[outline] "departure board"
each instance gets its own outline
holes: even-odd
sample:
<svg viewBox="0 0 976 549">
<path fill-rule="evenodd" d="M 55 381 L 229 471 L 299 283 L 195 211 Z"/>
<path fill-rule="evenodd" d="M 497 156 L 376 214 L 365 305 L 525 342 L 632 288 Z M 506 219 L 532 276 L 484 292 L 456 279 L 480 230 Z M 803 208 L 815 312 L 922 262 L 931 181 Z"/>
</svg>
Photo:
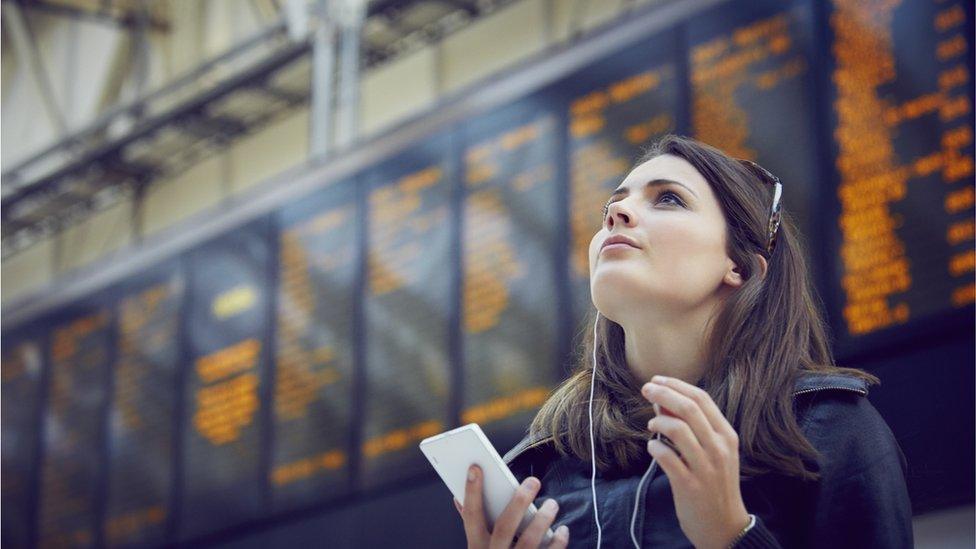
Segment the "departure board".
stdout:
<svg viewBox="0 0 976 549">
<path fill-rule="evenodd" d="M 108 492 L 103 531 L 106 545 L 110 546 L 158 544 L 166 540 L 167 525 L 171 518 L 171 501 L 175 455 L 175 433 L 178 371 L 181 364 L 179 326 L 184 283 L 175 261 L 135 277 L 118 289 L 116 353 L 113 369 L 112 395 L 109 413 L 109 457 Z"/>
<path fill-rule="evenodd" d="M 578 338 L 581 331 L 593 328 L 581 325 L 588 312 L 594 309 L 590 292 L 590 268 L 588 252 L 591 241 L 603 224 L 602 209 L 612 191 L 620 185 L 653 139 L 665 133 L 678 131 L 686 124 L 681 93 L 678 34 L 668 32 L 609 56 L 578 71 L 558 84 L 557 88 L 567 94 L 570 185 L 570 227 L 571 231 L 570 276 L 573 305 L 573 332 Z"/>
<path fill-rule="evenodd" d="M 818 291 L 826 303 L 837 362 L 874 371 L 892 388 L 875 396 L 896 402 L 909 392 L 911 356 L 941 360 L 938 376 L 923 376 L 933 389 L 950 390 L 947 411 L 972 401 L 972 392 L 945 385 L 972 374 L 970 344 L 976 289 L 976 180 L 974 172 L 974 3 L 970 0 L 896 0 L 868 3 L 851 0 L 728 0 L 585 64 L 560 57 L 540 63 L 545 82 L 517 76 L 495 89 L 451 104 L 448 126 L 407 125 L 415 140 L 389 155 L 362 150 L 307 177 L 353 168 L 356 175 L 318 182 L 307 196 L 283 205 L 276 190 L 262 198 L 253 219 L 122 279 L 105 270 L 106 287 L 66 306 L 37 298 L 42 312 L 4 327 L 0 374 L 2 457 L 2 544 L 18 547 L 166 546 L 208 544 L 322 504 L 341 505 L 434 475 L 417 446 L 422 439 L 465 423 L 478 422 L 501 452 L 517 440 L 572 365 L 563 362 L 592 331 L 589 245 L 601 228 L 602 208 L 648 146 L 665 133 L 690 135 L 740 158 L 755 160 L 783 180 L 783 208 L 798 223 Z M 972 500 L 971 471 L 958 472 L 965 457 L 922 443 L 910 413 L 896 408 L 887 415 L 920 473 L 909 480 L 913 498 L 932 508 Z M 571 46 L 586 56 L 617 41 L 597 33 Z M 538 86 L 502 103 L 497 98 L 532 82 Z M 54 301 L 77 287 L 55 283 Z"/>
<path fill-rule="evenodd" d="M 36 469 L 38 434 L 40 426 L 38 418 L 43 366 L 42 338 L 34 332 L 29 335 L 18 333 L 3 336 L 0 364 L 0 436 L 2 440 L 2 489 L 0 493 L 2 500 L 2 545 L 6 547 L 27 547 L 30 541 L 31 508 L 33 489 L 32 479 Z"/>
<path fill-rule="evenodd" d="M 38 525 L 39 547 L 92 547 L 99 544 L 97 524 L 97 500 L 102 472 L 103 440 L 103 416 L 108 395 L 108 371 L 112 350 L 112 317 L 108 307 L 94 304 L 74 308 L 61 319 L 55 320 L 50 337 L 49 356 L 50 366 L 43 431 L 44 439 L 44 453 L 41 477 Z"/>
<path fill-rule="evenodd" d="M 183 469 L 180 531 L 184 538 L 234 525 L 256 517 L 264 510 L 264 475 L 262 454 L 265 440 L 262 435 L 264 391 L 269 320 L 268 302 L 270 246 L 267 221 L 262 218 L 203 245 L 187 254 L 188 292 L 186 322 L 187 355 L 183 401 Z"/>
<path fill-rule="evenodd" d="M 783 2 L 779 0 L 753 0 L 724 4 L 706 14 L 692 18 L 687 22 L 689 77 L 691 96 L 691 134 L 697 139 L 719 148 L 733 157 L 755 161 L 780 178 L 783 186 L 782 207 L 796 221 L 803 236 L 812 235 L 817 182 L 821 179 L 817 164 L 813 68 L 815 63 L 813 40 L 814 13 L 810 2 Z M 770 185 L 770 204 L 774 190 Z"/>
<path fill-rule="evenodd" d="M 355 180 L 347 180 L 330 186 L 279 211 L 278 285 L 273 408 L 273 457 L 270 478 L 274 509 L 284 509 L 336 497 L 349 491 L 349 448 L 352 420 L 354 309 L 360 245 Z"/>
<path fill-rule="evenodd" d="M 364 175 L 367 190 L 367 262 L 365 307 L 366 383 L 362 453 L 362 486 L 370 487 L 391 480 L 429 473 L 430 465 L 416 447 L 420 440 L 445 430 L 449 424 L 448 396 L 450 385 L 448 336 L 454 301 L 455 259 L 453 253 L 451 215 L 454 187 L 448 162 L 451 143 L 445 136 L 435 136 Z"/>
<path fill-rule="evenodd" d="M 558 304 L 556 258 L 559 213 L 563 204 L 563 190 L 556 182 L 558 117 L 547 96 L 537 96 L 469 121 L 463 127 L 463 185 L 464 191 L 462 245 L 462 332 L 464 395 L 461 424 L 476 423 L 495 441 L 503 434 L 523 432 L 562 374 L 556 360 Z"/>
<path fill-rule="evenodd" d="M 829 5 L 830 52 L 830 101 L 836 183 L 836 221 L 829 234 L 835 254 L 833 309 L 839 313 L 836 329 L 845 348 L 856 347 L 860 337 L 967 306 L 976 301 L 974 233 L 973 27 L 972 1 L 898 1 L 868 6 L 856 1 L 836 0 Z"/>
</svg>

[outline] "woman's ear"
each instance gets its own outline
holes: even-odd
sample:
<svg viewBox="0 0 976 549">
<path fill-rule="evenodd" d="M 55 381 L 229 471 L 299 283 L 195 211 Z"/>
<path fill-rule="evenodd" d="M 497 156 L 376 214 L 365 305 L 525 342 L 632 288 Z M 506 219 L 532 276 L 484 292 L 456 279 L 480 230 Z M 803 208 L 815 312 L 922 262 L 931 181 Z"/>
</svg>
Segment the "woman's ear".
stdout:
<svg viewBox="0 0 976 549">
<path fill-rule="evenodd" d="M 734 288 L 741 286 L 744 281 L 739 268 L 730 258 L 728 261 L 728 269 L 722 281 Z"/>
<path fill-rule="evenodd" d="M 730 286 L 735 287 L 741 286 L 744 280 L 738 266 L 729 258 L 729 268 L 724 278 L 724 282 Z M 755 254 L 758 258 L 760 266 L 760 272 L 759 274 L 761 279 L 765 278 L 768 266 L 766 258 L 760 254 Z"/>
<path fill-rule="evenodd" d="M 761 267 L 760 278 L 764 279 L 767 273 L 768 263 L 765 257 L 761 254 L 756 253 Z"/>
</svg>

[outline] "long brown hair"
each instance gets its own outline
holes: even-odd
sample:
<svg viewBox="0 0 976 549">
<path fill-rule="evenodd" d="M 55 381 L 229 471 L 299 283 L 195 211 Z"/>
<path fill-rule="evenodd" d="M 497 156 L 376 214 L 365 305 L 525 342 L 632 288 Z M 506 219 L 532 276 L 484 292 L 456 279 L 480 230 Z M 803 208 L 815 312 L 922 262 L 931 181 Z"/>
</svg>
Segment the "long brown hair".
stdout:
<svg viewBox="0 0 976 549">
<path fill-rule="evenodd" d="M 713 147 L 690 138 L 669 134 L 660 138 L 647 149 L 636 165 L 666 153 L 680 157 L 693 165 L 710 185 L 720 204 L 728 227 L 727 252 L 743 276 L 744 283 L 728 297 L 718 314 L 713 317 L 706 346 L 706 370 L 698 385 L 707 391 L 739 435 L 740 469 L 743 478 L 770 472 L 812 480 L 819 476 L 804 465 L 818 458 L 816 449 L 804 438 L 795 417 L 792 393 L 795 380 L 803 371 L 844 374 L 864 379 L 870 384 L 880 383 L 877 377 L 861 370 L 835 366 L 819 301 L 810 279 L 802 241 L 787 208 L 781 210 L 781 224 L 764 278 L 758 253 L 766 257 L 766 240 L 773 193 L 763 174 Z M 587 462 L 590 458 L 588 411 L 594 344 L 598 363 L 593 401 L 593 434 L 597 450 L 596 465 L 601 470 L 630 470 L 648 461 L 646 423 L 654 414 L 650 404 L 639 392 L 640 384 L 626 364 L 623 328 L 591 308 L 582 343 L 577 346 L 575 370 L 544 403 L 529 427 L 530 436 L 552 435 L 559 455 L 573 455 Z M 596 339 L 592 325 L 597 321 Z"/>
</svg>

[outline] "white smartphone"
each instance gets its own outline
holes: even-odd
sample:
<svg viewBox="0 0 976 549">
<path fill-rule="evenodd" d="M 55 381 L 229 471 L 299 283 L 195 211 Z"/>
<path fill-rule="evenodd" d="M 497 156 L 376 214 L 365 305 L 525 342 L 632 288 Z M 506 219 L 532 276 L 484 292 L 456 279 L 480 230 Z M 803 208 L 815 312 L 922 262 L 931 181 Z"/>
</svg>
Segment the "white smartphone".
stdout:
<svg viewBox="0 0 976 549">
<path fill-rule="evenodd" d="M 463 505 L 467 472 L 470 465 L 477 464 L 483 472 L 483 490 L 484 506 L 489 528 L 493 528 L 495 521 L 510 501 L 520 484 L 478 425 L 473 423 L 424 439 L 420 444 L 420 448 L 456 499 Z M 517 536 L 528 526 L 537 511 L 535 504 L 531 502 L 516 531 Z M 542 546 L 546 547 L 551 543 L 554 533 L 550 527 L 544 535 Z"/>
</svg>

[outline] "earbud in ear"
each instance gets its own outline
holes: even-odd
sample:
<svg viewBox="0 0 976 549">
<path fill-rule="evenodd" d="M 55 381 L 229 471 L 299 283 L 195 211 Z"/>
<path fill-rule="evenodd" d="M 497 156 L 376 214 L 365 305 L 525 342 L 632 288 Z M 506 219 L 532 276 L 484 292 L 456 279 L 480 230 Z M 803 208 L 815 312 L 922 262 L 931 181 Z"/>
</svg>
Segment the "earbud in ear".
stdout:
<svg viewBox="0 0 976 549">
<path fill-rule="evenodd" d="M 728 283 L 736 286 L 741 284 L 744 280 L 742 275 L 738 267 L 734 267 L 731 272 L 731 279 L 727 279 Z"/>
</svg>

